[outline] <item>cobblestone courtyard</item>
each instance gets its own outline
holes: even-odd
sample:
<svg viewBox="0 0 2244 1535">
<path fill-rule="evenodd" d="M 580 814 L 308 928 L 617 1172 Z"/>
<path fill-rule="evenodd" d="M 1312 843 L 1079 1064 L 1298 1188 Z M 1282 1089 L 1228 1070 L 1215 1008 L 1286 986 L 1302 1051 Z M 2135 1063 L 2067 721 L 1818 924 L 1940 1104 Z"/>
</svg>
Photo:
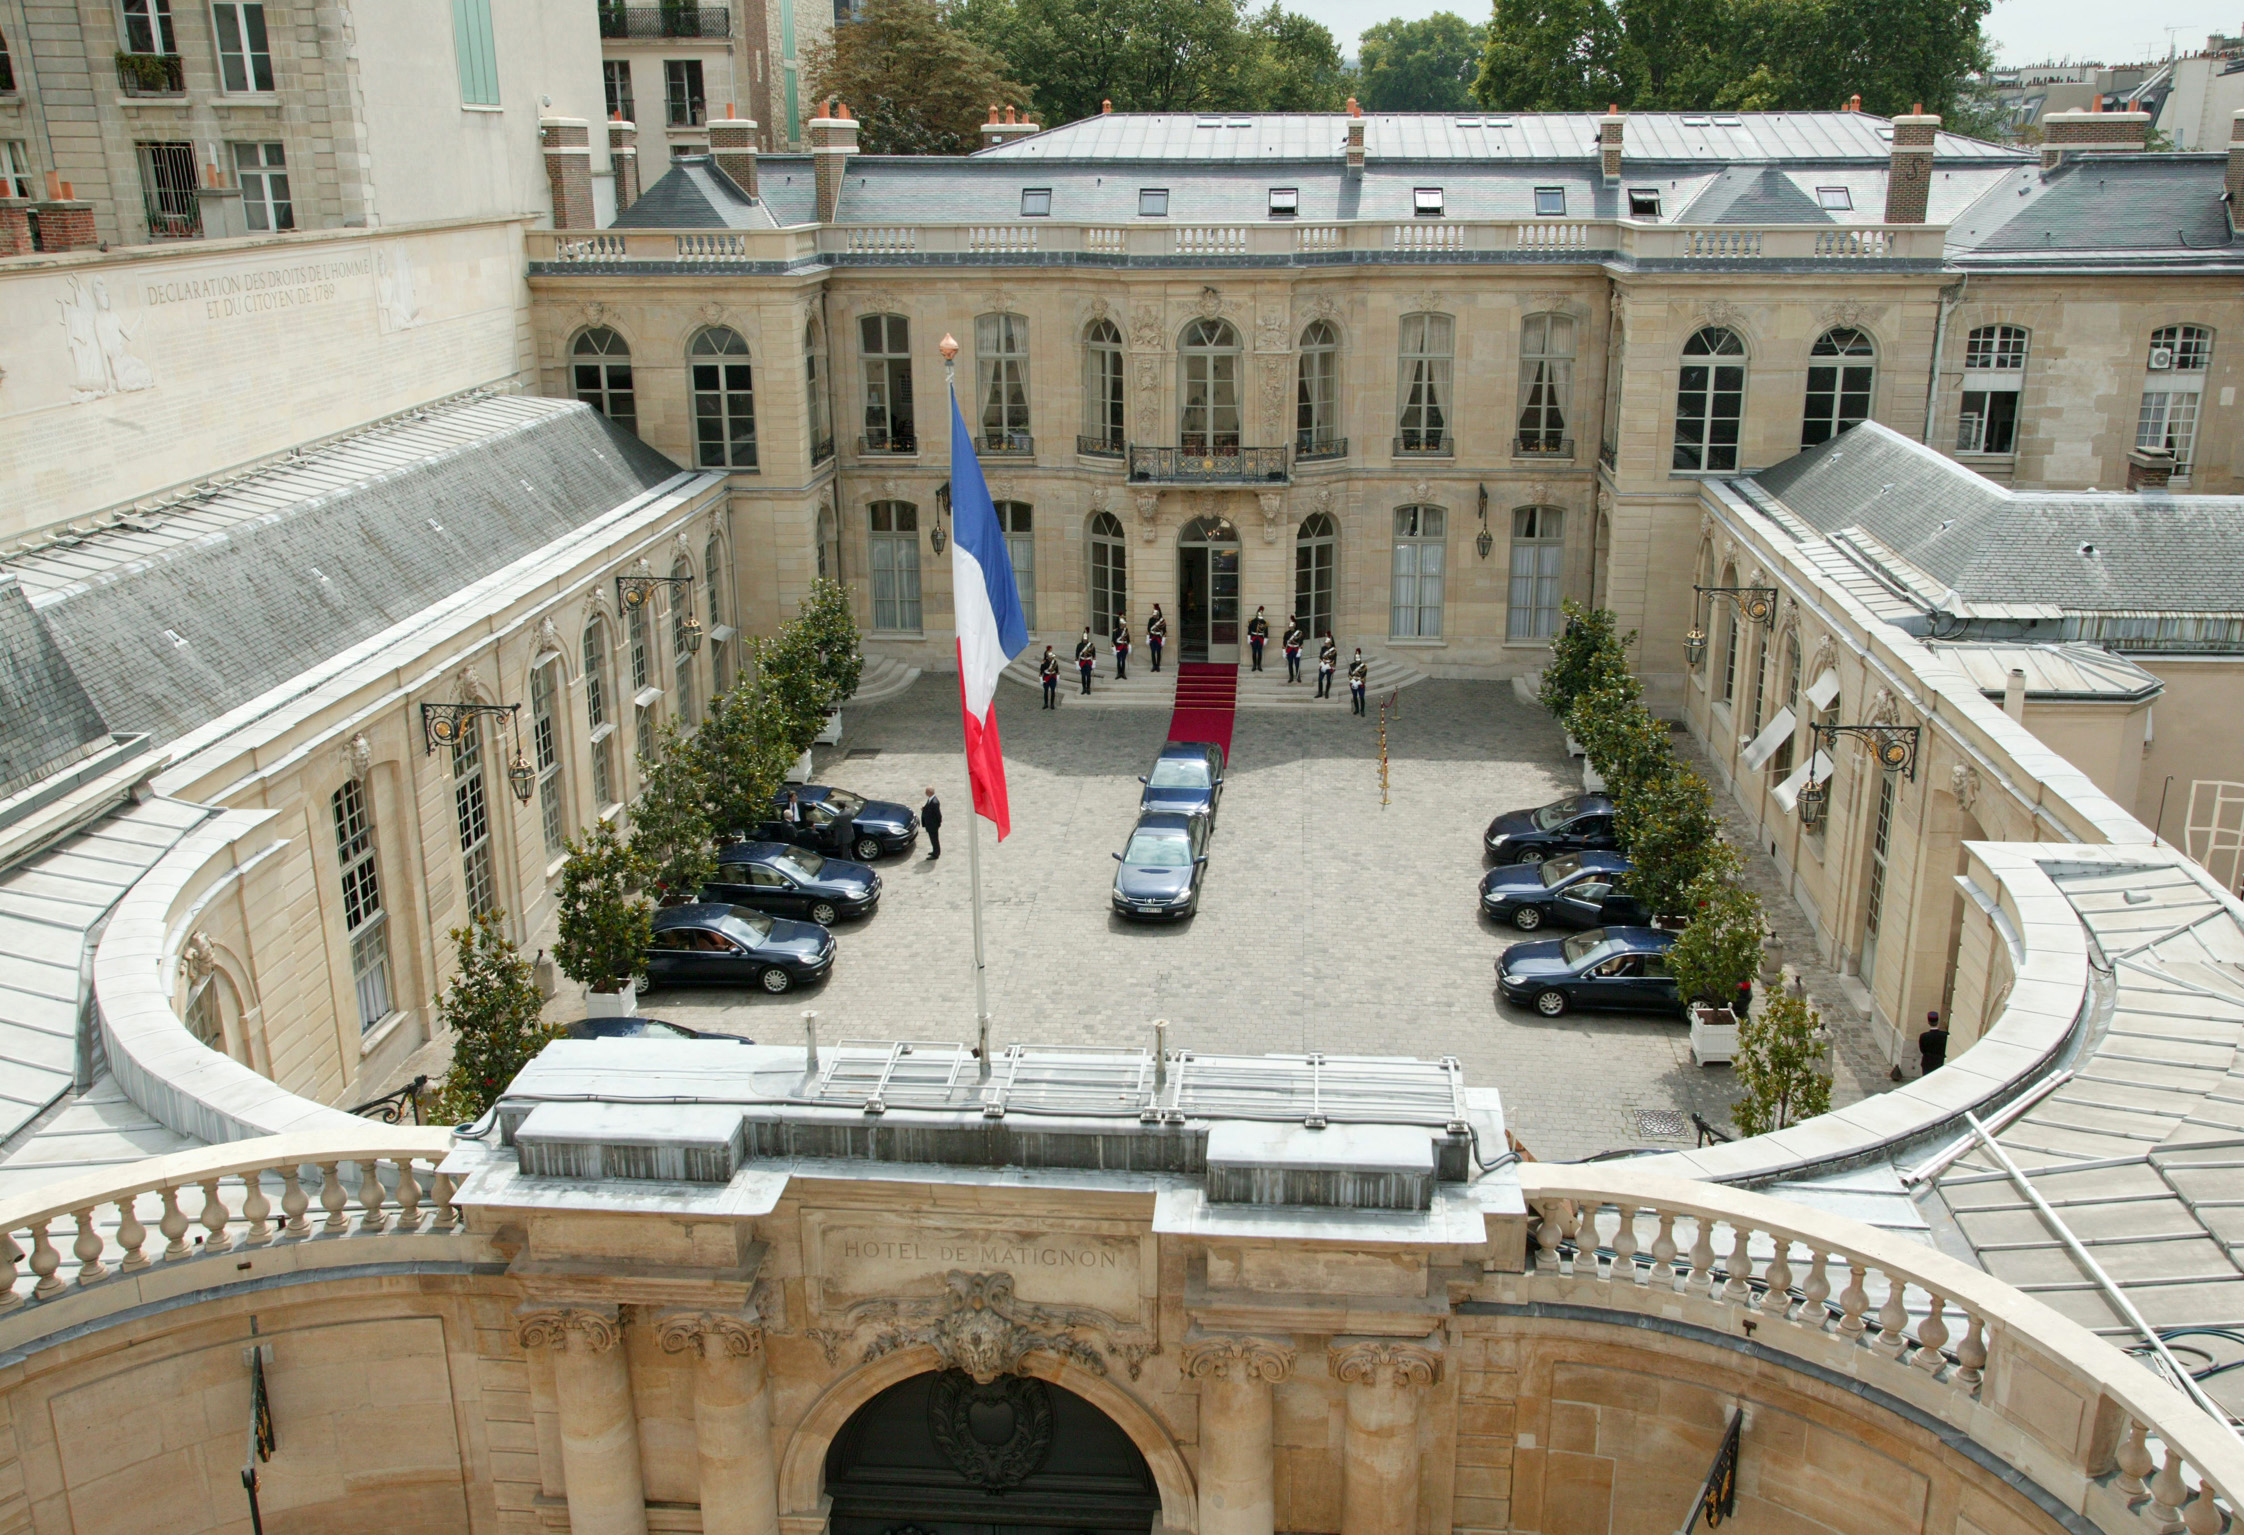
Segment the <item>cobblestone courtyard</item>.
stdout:
<svg viewBox="0 0 2244 1535">
<path fill-rule="evenodd" d="M 1495 998 L 1493 961 L 1517 933 L 1485 923 L 1475 908 L 1482 829 L 1497 810 L 1544 802 L 1579 784 L 1554 724 L 1505 685 L 1432 681 L 1405 691 L 1389 737 L 1391 804 L 1380 805 L 1376 716 L 1356 720 L 1340 698 L 1327 708 L 1241 711 L 1201 915 L 1181 926 L 1126 925 L 1107 910 L 1113 860 L 1135 816 L 1137 780 L 1166 732 L 1161 709 L 1038 709 L 1031 691 L 1007 685 L 999 695 L 1013 810 L 1013 835 L 1001 846 L 983 834 L 990 996 L 996 1042 L 1151 1045 L 1154 1018 L 1170 1019 L 1172 1044 L 1214 1051 L 1459 1055 L 1472 1083 L 1500 1088 L 1513 1130 L 1540 1158 L 1576 1159 L 1621 1146 L 1686 1144 L 1639 1121 L 1638 1111 L 1698 1112 L 1725 1126 L 1735 1093 L 1728 1068 L 1693 1066 L 1679 1021 L 1587 1013 L 1548 1021 Z M 922 785 L 935 784 L 949 812 L 943 859 L 888 860 L 882 909 L 869 921 L 841 926 L 837 973 L 822 989 L 772 999 L 750 992 L 658 991 L 642 1010 L 690 1026 L 794 1042 L 803 1007 L 819 1011 L 821 1038 L 973 1038 L 965 784 L 954 679 L 931 675 L 897 700 L 848 711 L 843 747 L 820 750 L 819 779 L 917 807 Z M 1839 1100 L 1859 1096 L 1862 1084 L 1842 1062 Z"/>
</svg>

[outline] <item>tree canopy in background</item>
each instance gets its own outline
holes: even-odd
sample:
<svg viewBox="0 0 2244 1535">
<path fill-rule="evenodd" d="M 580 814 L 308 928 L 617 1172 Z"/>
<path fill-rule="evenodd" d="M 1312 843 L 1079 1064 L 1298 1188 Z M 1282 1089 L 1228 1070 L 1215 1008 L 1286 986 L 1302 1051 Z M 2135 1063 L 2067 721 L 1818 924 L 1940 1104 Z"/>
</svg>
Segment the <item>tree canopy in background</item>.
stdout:
<svg viewBox="0 0 2244 1535">
<path fill-rule="evenodd" d="M 1916 102 L 1951 119 L 1948 127 L 1974 132 L 1979 95 L 1969 77 L 1990 65 L 1980 26 L 1992 0 L 1495 0 L 1493 24 L 1474 90 L 1481 104 L 1496 110 L 1602 112 L 1610 102 L 1628 110 L 1835 110 L 1859 93 L 1864 110 L 1886 116 L 1908 113 Z"/>
<path fill-rule="evenodd" d="M 992 103 L 1028 105 L 1029 87 L 1006 73 L 1006 63 L 964 30 L 950 24 L 934 0 L 869 0 L 860 20 L 834 28 L 830 39 L 806 50 L 803 71 L 814 101 L 841 100 L 860 121 L 859 148 L 873 154 L 966 154 L 980 147 L 979 129 Z"/>
<path fill-rule="evenodd" d="M 1386 20 L 1369 27 L 1361 36 L 1356 93 L 1364 110 L 1388 112 L 1443 112 L 1463 110 L 1474 105 L 1473 90 L 1489 34 L 1486 25 L 1474 25 L 1453 12 L 1442 11 L 1417 21 Z"/>
</svg>

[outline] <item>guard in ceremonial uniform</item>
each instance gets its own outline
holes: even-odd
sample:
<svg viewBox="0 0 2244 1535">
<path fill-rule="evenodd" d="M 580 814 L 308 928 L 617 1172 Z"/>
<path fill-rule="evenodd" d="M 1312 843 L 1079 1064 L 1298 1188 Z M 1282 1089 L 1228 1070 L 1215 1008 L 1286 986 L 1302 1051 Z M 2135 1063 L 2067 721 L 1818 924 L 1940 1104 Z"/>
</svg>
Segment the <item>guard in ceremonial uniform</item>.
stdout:
<svg viewBox="0 0 2244 1535">
<path fill-rule="evenodd" d="M 1337 645 L 1328 630 L 1321 636 L 1317 667 L 1317 698 L 1328 698 L 1338 663 Z"/>
<path fill-rule="evenodd" d="M 1097 655 L 1097 647 L 1091 636 L 1090 628 L 1086 626 L 1075 652 L 1075 659 L 1080 671 L 1082 695 L 1090 695 L 1092 677 Z"/>
<path fill-rule="evenodd" d="M 1262 607 L 1258 607 L 1247 628 L 1251 649 L 1251 671 L 1258 672 L 1263 670 L 1263 657 L 1269 631 L 1269 626 Z"/>
<path fill-rule="evenodd" d="M 1300 664 L 1301 651 L 1306 638 L 1303 626 L 1298 617 L 1290 617 L 1282 639 L 1288 671 L 1287 681 L 1289 685 L 1301 681 Z"/>
<path fill-rule="evenodd" d="M 1118 617 L 1112 639 L 1116 670 L 1115 675 L 1117 681 L 1126 679 L 1126 666 L 1131 647 L 1131 638 L 1126 619 Z"/>
<path fill-rule="evenodd" d="M 1359 646 L 1355 651 L 1349 674 L 1353 714 L 1360 715 L 1366 714 L 1366 697 L 1369 670 Z"/>
<path fill-rule="evenodd" d="M 1154 674 L 1162 670 L 1162 655 L 1167 635 L 1167 621 L 1160 604 L 1155 603 L 1147 623 L 1146 629 L 1151 658 L 1151 667 Z"/>
<path fill-rule="evenodd" d="M 1044 710 L 1056 709 L 1057 681 L 1060 671 L 1060 662 L 1052 646 L 1047 645 L 1039 665 L 1039 674 L 1042 685 Z"/>
</svg>

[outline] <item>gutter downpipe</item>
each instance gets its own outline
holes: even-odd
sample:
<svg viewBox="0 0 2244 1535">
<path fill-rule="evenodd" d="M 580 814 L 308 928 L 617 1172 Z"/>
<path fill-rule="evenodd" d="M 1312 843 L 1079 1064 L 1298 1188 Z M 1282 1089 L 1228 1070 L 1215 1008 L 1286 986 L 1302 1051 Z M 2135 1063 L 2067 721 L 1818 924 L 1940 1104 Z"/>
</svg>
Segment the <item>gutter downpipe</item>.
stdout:
<svg viewBox="0 0 2244 1535">
<path fill-rule="evenodd" d="M 1927 402 L 1922 440 L 1927 447 L 1931 445 L 1938 398 L 1938 380 L 1942 366 L 1945 334 L 1952 312 L 1962 302 L 1970 274 L 1966 271 L 1953 286 L 1942 290 L 1931 357 Z"/>
</svg>

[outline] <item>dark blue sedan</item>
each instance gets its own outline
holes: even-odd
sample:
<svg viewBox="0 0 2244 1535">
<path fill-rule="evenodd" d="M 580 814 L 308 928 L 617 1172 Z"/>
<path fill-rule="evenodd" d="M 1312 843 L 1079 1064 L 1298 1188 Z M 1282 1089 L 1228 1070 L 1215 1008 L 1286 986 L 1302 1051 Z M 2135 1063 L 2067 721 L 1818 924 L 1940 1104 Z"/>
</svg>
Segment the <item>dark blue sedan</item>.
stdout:
<svg viewBox="0 0 2244 1535">
<path fill-rule="evenodd" d="M 1633 865 L 1620 853 L 1594 851 L 1557 857 L 1542 862 L 1502 865 L 1486 873 L 1480 885 L 1480 910 L 1493 920 L 1508 921 L 1522 931 L 1534 931 L 1549 922 L 1572 928 L 1615 925 L 1649 925 L 1649 914 L 1621 889 Z"/>
<path fill-rule="evenodd" d="M 610 1016 L 584 1019 L 571 1023 L 567 1029 L 567 1037 L 574 1039 L 613 1038 L 700 1039 L 728 1040 L 739 1043 L 754 1043 L 740 1036 L 710 1033 L 657 1019 L 634 1014 L 627 1016 Z"/>
<path fill-rule="evenodd" d="M 755 842 L 728 847 L 718 855 L 716 876 L 702 888 L 702 900 L 749 907 L 773 915 L 800 917 L 827 927 L 843 918 L 867 915 L 876 908 L 882 887 L 881 877 L 869 867 L 780 842 Z"/>
<path fill-rule="evenodd" d="M 726 903 L 698 903 L 662 909 L 654 917 L 652 942 L 647 952 L 647 987 L 692 985 L 757 986 L 769 993 L 784 993 L 796 985 L 821 980 L 831 971 L 836 951 L 835 939 L 823 926 L 774 917 Z"/>
<path fill-rule="evenodd" d="M 1603 795 L 1581 794 L 1537 808 L 1503 813 L 1491 822 L 1484 835 L 1484 848 L 1497 864 L 1536 862 L 1566 853 L 1617 848 L 1611 801 Z"/>
<path fill-rule="evenodd" d="M 1195 914 L 1203 885 L 1209 822 L 1205 816 L 1158 812 L 1141 815 L 1124 851 L 1115 855 L 1119 863 L 1111 896 L 1114 912 L 1126 918 L 1150 920 L 1186 918 Z"/>
<path fill-rule="evenodd" d="M 747 830 L 748 840 L 783 842 L 868 863 L 878 857 L 909 853 L 917 841 L 919 817 L 905 805 L 866 799 L 850 791 L 828 785 L 804 784 L 786 786 L 775 799 L 770 819 Z"/>
<path fill-rule="evenodd" d="M 1212 822 L 1219 804 L 1224 777 L 1225 754 L 1222 746 L 1216 743 L 1171 741 L 1162 747 L 1147 775 L 1142 776 L 1141 813 L 1166 812 L 1205 816 Z"/>
<path fill-rule="evenodd" d="M 1639 927 L 1589 929 L 1561 939 L 1523 942 L 1509 946 L 1497 963 L 1498 986 L 1506 1001 L 1529 1006 L 1546 1017 L 1557 1017 L 1577 1007 L 1677 1014 L 1682 1010 L 1677 984 L 1668 967 L 1667 955 L 1676 938 L 1671 932 Z"/>
</svg>

